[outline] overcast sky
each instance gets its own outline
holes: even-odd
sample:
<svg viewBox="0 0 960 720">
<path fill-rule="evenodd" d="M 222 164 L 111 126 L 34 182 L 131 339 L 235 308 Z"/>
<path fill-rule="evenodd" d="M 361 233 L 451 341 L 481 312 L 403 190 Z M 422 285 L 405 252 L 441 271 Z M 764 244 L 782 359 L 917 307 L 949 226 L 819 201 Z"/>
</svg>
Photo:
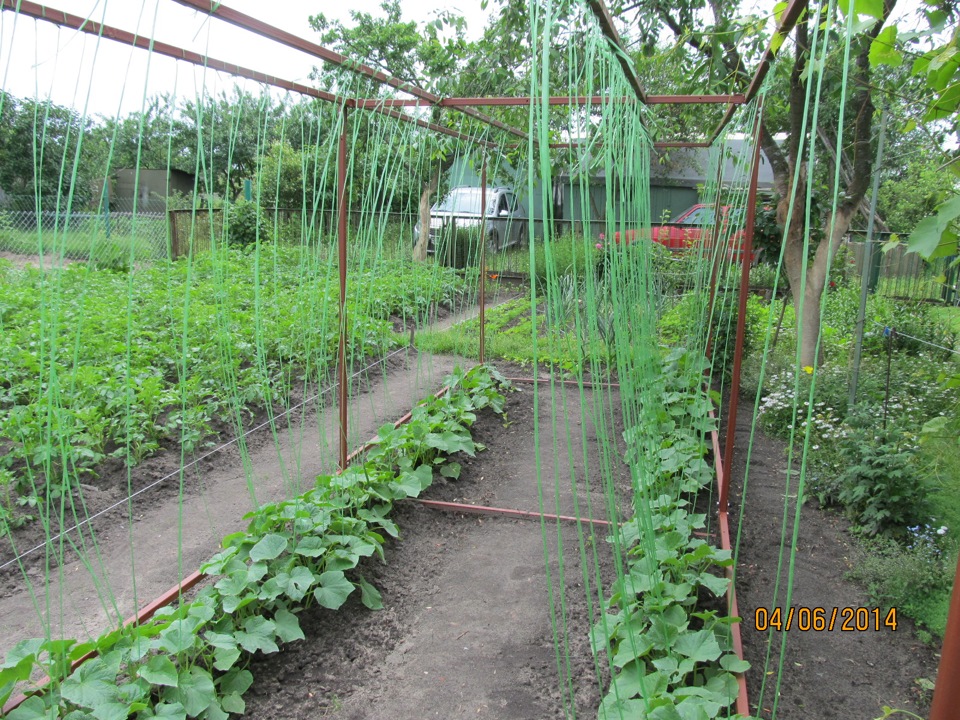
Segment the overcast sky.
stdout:
<svg viewBox="0 0 960 720">
<path fill-rule="evenodd" d="M 68 29 L 61 29 L 49 23 L 4 11 L 0 13 L 0 87 L 15 95 L 52 99 L 57 104 L 72 106 L 88 114 L 123 115 L 141 108 L 144 98 L 168 92 L 182 98 L 193 98 L 203 86 L 212 94 L 232 88 L 235 78 Z M 56 9 L 161 40 L 221 60 L 265 72 L 287 80 L 305 82 L 318 60 L 184 7 L 171 0 L 43 0 Z M 329 17 L 349 21 L 349 10 L 378 13 L 380 0 L 225 0 L 224 4 L 313 41 L 319 38 L 309 25 L 309 16 L 322 11 Z M 478 0 L 401 0 L 406 19 L 430 20 L 439 8 L 459 9 L 467 19 L 470 36 L 479 36 L 487 19 Z M 902 0 L 898 5 L 902 14 L 917 7 L 919 0 Z M 774 0 L 744 0 L 760 8 Z M 240 81 L 241 85 L 259 93 L 257 84 Z"/>
<path fill-rule="evenodd" d="M 139 110 L 144 97 L 170 92 L 180 97 L 193 97 L 203 85 L 212 93 L 234 86 L 234 78 L 116 43 L 3 10 L 0 14 L 0 87 L 16 96 L 51 97 L 55 103 L 110 116 Z M 218 59 L 272 74 L 283 79 L 308 83 L 309 72 L 320 61 L 182 6 L 170 0 L 42 0 L 47 6 L 160 40 Z M 308 23 L 311 14 L 322 13 L 348 22 L 350 10 L 378 13 L 380 0 L 350 0 L 341 3 L 328 0 L 228 0 L 223 4 L 311 40 L 319 39 Z M 470 34 L 479 35 L 486 20 L 478 0 L 465 0 L 452 4 L 440 0 L 401 0 L 406 19 L 427 20 L 440 8 L 457 7 L 468 19 Z"/>
</svg>

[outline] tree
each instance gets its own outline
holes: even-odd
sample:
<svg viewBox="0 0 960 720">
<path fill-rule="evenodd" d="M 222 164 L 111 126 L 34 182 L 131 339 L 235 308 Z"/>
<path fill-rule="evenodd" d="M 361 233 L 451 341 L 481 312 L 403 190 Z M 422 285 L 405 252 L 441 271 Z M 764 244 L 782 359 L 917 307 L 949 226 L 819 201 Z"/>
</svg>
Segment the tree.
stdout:
<svg viewBox="0 0 960 720">
<path fill-rule="evenodd" d="M 466 24 L 463 17 L 450 11 L 439 11 L 433 20 L 421 23 L 403 20 L 398 0 L 384 0 L 381 6 L 384 16 L 375 17 L 367 13 L 351 12 L 352 27 L 330 20 L 321 14 L 311 18 L 311 24 L 321 35 L 321 42 L 346 55 L 406 82 L 441 96 L 464 96 L 508 93 L 512 67 L 517 63 L 498 64 L 495 56 L 497 45 L 486 39 L 471 43 L 465 37 Z M 410 176 L 419 186 L 419 211 L 421 232 L 413 251 L 416 259 L 425 259 L 431 200 L 438 189 L 443 175 L 453 164 L 458 146 L 448 138 L 428 131 L 419 134 L 421 142 L 416 154 L 430 158 L 427 164 L 411 161 L 406 165 Z M 330 85 L 369 97 L 383 96 L 388 90 L 373 81 L 359 79 L 348 70 L 343 68 L 319 73 Z M 470 133 L 471 121 L 459 113 L 455 121 L 439 107 L 432 107 L 428 119 L 435 124 L 451 126 Z"/>
<path fill-rule="evenodd" d="M 174 125 L 175 143 L 178 148 L 184 148 L 177 165 L 191 172 L 198 172 L 202 189 L 207 193 L 235 197 L 240 194 L 245 179 L 255 176 L 259 154 L 275 139 L 285 110 L 281 104 L 274 102 L 266 92 L 259 98 L 235 86 L 231 95 L 223 92 L 217 97 L 206 95 L 184 104 Z"/>
<path fill-rule="evenodd" d="M 90 121 L 83 121 L 75 110 L 46 102 L 25 98 L 21 99 L 0 91 L 0 188 L 9 195 L 60 197 L 63 205 L 72 191 L 72 204 L 79 206 L 89 201 L 93 195 L 95 176 L 85 158 L 91 149 L 82 142 L 90 126 Z"/>
<path fill-rule="evenodd" d="M 873 169 L 874 91 L 870 52 L 897 0 L 873 2 L 854 0 L 845 6 L 854 13 L 848 65 L 842 53 L 847 22 L 843 17 L 827 17 L 827 8 L 805 10 L 793 33 L 792 59 L 781 58 L 775 70 L 780 85 L 770 94 L 760 131 L 761 148 L 773 171 L 775 188 L 778 195 L 777 220 L 784 233 L 784 262 L 797 313 L 800 366 L 812 366 L 818 362 L 819 316 L 820 302 L 833 256 L 865 198 Z M 745 91 L 760 59 L 759 51 L 769 40 L 758 17 L 735 17 L 737 5 L 709 0 L 709 20 L 699 11 L 703 6 L 697 2 L 668 3 L 663 0 L 639 0 L 621 12 L 621 19 L 630 22 L 642 38 L 668 30 L 698 56 L 701 77 L 713 92 Z M 808 200 L 816 204 L 817 197 L 808 197 L 808 181 L 812 179 L 821 192 L 819 215 L 807 227 L 804 210 Z M 812 56 L 811 42 L 816 34 L 821 45 L 826 39 L 841 49 L 830 54 L 824 67 L 820 58 Z M 807 152 L 812 143 L 819 143 L 818 157 L 827 159 L 810 168 Z M 811 122 L 811 98 L 820 100 L 819 123 Z M 841 163 L 839 187 L 833 183 L 836 162 Z M 843 144 L 837 148 L 838 129 L 842 129 Z M 842 87 L 842 76 L 847 72 L 849 85 Z M 837 198 L 837 205 L 823 199 Z"/>
<path fill-rule="evenodd" d="M 949 134 L 955 139 L 960 128 L 960 30 L 956 26 L 956 8 L 949 3 L 925 10 L 924 14 L 928 27 L 918 38 L 933 46 L 915 60 L 912 67 L 913 74 L 921 78 L 930 95 L 922 121 Z M 955 181 L 943 201 L 936 207 L 934 212 L 919 222 L 908 240 L 908 251 L 916 252 L 928 259 L 958 255 L 960 233 L 960 195 Z M 960 177 L 960 153 L 955 149 L 950 160 L 941 166 Z M 895 40 L 900 33 L 893 27 L 892 35 Z M 945 36 L 952 23 L 952 32 Z"/>
</svg>

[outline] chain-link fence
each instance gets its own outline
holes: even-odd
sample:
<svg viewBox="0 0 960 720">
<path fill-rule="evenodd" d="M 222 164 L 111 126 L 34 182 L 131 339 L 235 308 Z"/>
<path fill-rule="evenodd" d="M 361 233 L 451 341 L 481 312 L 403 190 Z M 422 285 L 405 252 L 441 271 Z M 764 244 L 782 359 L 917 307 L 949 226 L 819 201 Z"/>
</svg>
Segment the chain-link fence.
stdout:
<svg viewBox="0 0 960 720">
<path fill-rule="evenodd" d="M 122 211 L 107 208 L 58 210 L 55 201 L 47 202 L 8 196 L 0 206 L 0 251 L 26 256 L 44 255 L 80 260 L 92 260 L 100 265 L 119 266 L 168 257 L 167 221 L 165 213 Z"/>
</svg>

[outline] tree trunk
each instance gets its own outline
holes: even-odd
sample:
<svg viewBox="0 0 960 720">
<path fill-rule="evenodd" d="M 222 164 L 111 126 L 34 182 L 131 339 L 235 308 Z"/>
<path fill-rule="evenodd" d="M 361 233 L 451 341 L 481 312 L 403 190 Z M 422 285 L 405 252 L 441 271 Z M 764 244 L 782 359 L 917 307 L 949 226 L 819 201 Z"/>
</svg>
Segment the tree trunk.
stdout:
<svg viewBox="0 0 960 720">
<path fill-rule="evenodd" d="M 431 200 L 438 187 L 443 166 L 439 163 L 428 182 L 424 184 L 419 203 L 419 216 L 420 228 L 419 235 L 414 245 L 412 257 L 416 261 L 425 261 L 427 257 L 431 214 Z"/>
<path fill-rule="evenodd" d="M 812 368 L 823 362 L 823 353 L 819 341 L 821 329 L 820 315 L 821 299 L 827 283 L 827 276 L 834 256 L 850 225 L 856 208 L 845 205 L 838 209 L 832 220 L 829 215 L 824 224 L 825 239 L 818 244 L 813 260 L 807 261 L 804 281 L 804 234 L 802 214 L 795 209 L 794 216 L 801 215 L 800 219 L 791 223 L 784 260 L 796 311 L 796 327 L 800 358 L 799 363 L 800 368 Z"/>
</svg>

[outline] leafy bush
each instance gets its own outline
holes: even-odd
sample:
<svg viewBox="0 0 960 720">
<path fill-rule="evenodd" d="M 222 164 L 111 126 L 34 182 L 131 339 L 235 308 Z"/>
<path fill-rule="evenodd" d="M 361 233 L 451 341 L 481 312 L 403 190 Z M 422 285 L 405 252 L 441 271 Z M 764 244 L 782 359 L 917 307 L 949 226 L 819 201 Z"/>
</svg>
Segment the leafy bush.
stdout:
<svg viewBox="0 0 960 720">
<path fill-rule="evenodd" d="M 916 447 L 902 429 L 891 424 L 885 429 L 875 428 L 875 411 L 863 409 L 849 420 L 852 429 L 841 445 L 841 453 L 848 467 L 837 480 L 835 500 L 844 507 L 861 533 L 872 536 L 885 532 L 896 532 L 918 523 L 923 511 L 925 487 L 916 468 Z M 833 499 L 831 492 L 827 499 Z"/>
<path fill-rule="evenodd" d="M 245 246 L 253 244 L 259 241 L 269 241 L 269 226 L 259 206 L 255 202 L 240 198 L 230 205 L 227 214 L 227 223 L 228 243 L 233 246 Z"/>
<path fill-rule="evenodd" d="M 866 542 L 849 575 L 851 579 L 864 585 L 873 604 L 884 607 L 895 607 L 914 618 L 946 617 L 946 613 L 931 607 L 932 604 L 948 602 L 955 564 L 947 527 L 927 524 L 908 527 L 908 535 L 900 541 L 887 537 L 873 538 Z M 942 637 L 945 626 L 928 628 Z"/>
</svg>

